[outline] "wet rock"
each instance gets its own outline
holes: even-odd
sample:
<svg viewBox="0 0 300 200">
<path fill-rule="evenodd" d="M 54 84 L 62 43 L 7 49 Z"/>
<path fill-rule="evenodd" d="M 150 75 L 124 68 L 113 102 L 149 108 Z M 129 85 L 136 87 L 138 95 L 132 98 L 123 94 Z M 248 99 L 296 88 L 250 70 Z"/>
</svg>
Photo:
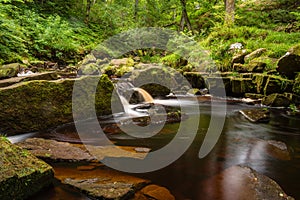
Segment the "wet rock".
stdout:
<svg viewBox="0 0 300 200">
<path fill-rule="evenodd" d="M 55 162 L 59 161 L 72 162 L 87 162 L 96 161 L 96 160 L 100 161 L 107 157 L 112 158 L 118 158 L 122 157 L 138 159 L 143 159 L 146 157 L 150 150 L 146 151 L 137 151 L 136 148 L 138 147 L 130 147 L 122 146 L 120 147 L 112 145 L 100 146 L 87 145 L 77 144 L 73 144 L 65 142 L 58 142 L 54 140 L 51 140 L 39 138 L 29 138 L 22 142 L 17 144 L 21 147 L 28 150 L 33 154 L 38 157 L 45 160 Z"/>
<path fill-rule="evenodd" d="M 292 48 L 283 56 L 278 60 L 277 69 L 277 71 L 281 74 L 293 79 L 295 76 L 297 74 L 295 73 L 300 71 L 300 45 L 297 45 Z"/>
<path fill-rule="evenodd" d="M 32 154 L 42 159 L 48 160 L 56 162 L 60 161 L 75 162 L 80 162 L 84 161 L 85 162 L 91 161 L 95 158 L 92 156 L 87 152 L 78 147 L 76 147 L 66 142 L 58 142 L 54 140 L 48 140 L 40 138 L 29 138 L 22 142 L 17 144 L 19 146 L 30 151 Z"/>
<path fill-rule="evenodd" d="M 20 199 L 24 199 L 29 196 L 37 192 L 44 187 L 49 185 L 52 183 L 53 175 L 53 171 L 51 166 L 33 156 L 33 155 L 26 150 L 24 150 L 17 146 L 9 143 L 4 137 L 0 137 L 0 186 L 0 200 Z"/>
<path fill-rule="evenodd" d="M 133 199 L 136 200 L 171 200 L 175 200 L 175 197 L 171 194 L 169 190 L 163 187 L 156 185 L 155 185 L 152 184 L 145 187 L 137 193 L 135 195 Z"/>
<path fill-rule="evenodd" d="M 75 79 L 66 79 L 62 80 L 51 81 L 41 80 L 23 82 L 6 87 L 0 89 L 0 108 L 2 112 L 0 114 L 0 131 L 6 134 L 11 135 L 19 133 L 30 132 L 49 128 L 73 121 L 72 102 L 73 87 L 74 85 Z M 77 79 L 76 83 L 82 88 L 77 91 L 76 97 L 74 101 L 81 106 L 75 109 L 78 116 L 85 118 L 88 112 L 91 111 L 91 107 L 89 99 L 95 98 L 95 105 L 97 115 L 106 115 L 111 114 L 111 104 L 113 100 L 122 112 L 122 106 L 118 104 L 119 100 L 115 98 L 112 99 L 112 92 L 114 88 L 113 84 L 106 75 L 99 77 L 84 77 Z M 95 81 L 99 81 L 95 97 L 94 96 L 93 92 L 89 92 L 93 86 Z"/>
<path fill-rule="evenodd" d="M 267 141 L 268 145 L 267 152 L 268 153 L 274 157 L 280 160 L 289 160 L 291 159 L 290 154 L 286 145 L 286 144 L 280 141 L 270 140 Z"/>
<path fill-rule="evenodd" d="M 248 167 L 242 166 L 236 165 L 238 166 L 233 166 L 216 175 L 204 182 L 203 187 L 203 191 L 202 195 L 203 199 L 211 200 L 212 199 L 216 200 L 227 199 L 232 199 L 255 200 L 267 199 L 278 200 L 291 200 L 295 198 L 288 196 L 276 182 L 268 177 L 264 175 L 259 173 L 252 169 Z"/>
<path fill-rule="evenodd" d="M 132 196 L 133 196 L 134 192 L 133 186 L 132 184 L 120 182 L 106 183 L 101 182 L 102 180 L 98 178 L 78 180 L 69 178 L 68 178 L 63 181 L 64 184 L 67 184 L 79 189 L 81 191 L 91 197 L 99 199 L 127 199 Z"/>
<path fill-rule="evenodd" d="M 289 106 L 291 102 L 290 102 L 289 98 L 282 94 L 275 93 L 270 95 L 269 95 L 263 98 L 262 100 L 262 104 L 267 106 L 276 107 L 287 107 Z"/>
<path fill-rule="evenodd" d="M 92 170 L 86 171 L 79 170 L 74 168 L 66 168 L 62 166 L 55 166 L 55 177 L 63 183 L 68 185 L 86 194 L 90 197 L 94 199 L 133 199 L 134 193 L 138 191 L 142 188 L 150 183 L 151 181 L 131 176 L 117 171 L 109 169 L 104 166 L 99 166 Z"/>
<path fill-rule="evenodd" d="M 254 122 L 268 122 L 270 119 L 270 113 L 268 109 L 260 108 L 258 109 L 250 109 L 240 110 L 239 112 L 249 120 L 249 121 Z"/>
<path fill-rule="evenodd" d="M 264 48 L 260 48 L 256 50 L 245 56 L 245 62 L 249 62 L 251 60 L 260 56 L 268 50 Z"/>
</svg>

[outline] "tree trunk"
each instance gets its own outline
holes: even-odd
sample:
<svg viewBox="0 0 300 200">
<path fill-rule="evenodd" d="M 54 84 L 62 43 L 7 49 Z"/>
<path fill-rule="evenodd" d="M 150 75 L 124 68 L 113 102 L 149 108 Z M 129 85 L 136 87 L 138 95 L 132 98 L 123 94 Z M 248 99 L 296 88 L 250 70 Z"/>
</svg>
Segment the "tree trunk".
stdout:
<svg viewBox="0 0 300 200">
<path fill-rule="evenodd" d="M 225 24 L 230 26 L 234 24 L 234 20 L 235 8 L 235 0 L 224 0 L 225 4 Z"/>
<path fill-rule="evenodd" d="M 85 21 L 88 25 L 89 21 L 90 13 L 91 10 L 92 0 L 87 0 L 86 11 L 86 16 Z"/>
<path fill-rule="evenodd" d="M 134 13 L 134 19 L 137 19 L 138 9 L 139 0 L 135 0 Z"/>
<path fill-rule="evenodd" d="M 186 0 L 180 0 L 182 7 L 182 13 L 180 23 L 180 30 L 183 31 L 185 26 L 187 26 L 188 30 L 191 31 L 192 31 L 192 27 L 189 19 L 188 16 L 186 9 Z"/>
</svg>

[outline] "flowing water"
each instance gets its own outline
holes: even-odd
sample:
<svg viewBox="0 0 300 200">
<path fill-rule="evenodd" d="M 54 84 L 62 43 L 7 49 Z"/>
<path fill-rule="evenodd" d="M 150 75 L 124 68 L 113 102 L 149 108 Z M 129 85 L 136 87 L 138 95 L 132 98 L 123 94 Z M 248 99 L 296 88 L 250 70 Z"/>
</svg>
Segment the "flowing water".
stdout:
<svg viewBox="0 0 300 200">
<path fill-rule="evenodd" d="M 237 112 L 238 110 L 248 108 L 255 108 L 256 107 L 240 103 L 227 103 L 227 111 L 225 123 L 221 136 L 211 152 L 205 157 L 201 159 L 197 156 L 208 128 L 211 117 L 211 103 L 208 101 L 200 101 L 200 121 L 197 135 L 192 144 L 184 154 L 180 158 L 170 165 L 164 168 L 154 172 L 133 175 L 148 179 L 157 184 L 168 188 L 176 198 L 181 200 L 188 199 L 206 199 L 203 193 L 208 187 L 212 188 L 211 192 L 223 192 L 225 197 L 229 189 L 226 184 L 205 186 L 205 181 L 214 175 L 231 166 L 240 164 L 248 166 L 265 175 L 275 180 L 284 190 L 287 194 L 299 199 L 300 195 L 300 117 L 286 115 L 284 110 L 276 109 L 271 109 L 271 119 L 269 123 L 262 123 L 258 124 L 250 122 Z M 178 123 L 166 124 L 160 133 L 150 138 L 145 138 L 137 139 L 129 136 L 124 133 L 113 134 L 109 135 L 110 139 L 118 145 L 128 145 L 148 147 L 154 150 L 161 148 L 170 142 L 176 133 L 178 128 Z M 73 190 L 64 189 L 61 185 L 57 184 L 57 186 L 44 191 L 32 199 L 89 199 Z M 267 141 L 271 140 L 282 141 L 286 144 L 291 155 L 291 160 L 280 159 L 268 151 Z M 64 126 L 56 130 L 57 137 L 60 138 L 59 134 L 64 135 L 71 135 L 75 129 L 71 126 Z M 176 100 L 154 100 L 155 103 L 165 104 L 175 106 L 179 103 Z M 187 99 L 179 104 L 185 106 L 190 106 L 191 102 Z M 192 118 L 197 117 L 195 113 L 190 113 Z M 219 104 L 221 110 L 222 104 Z"/>
</svg>

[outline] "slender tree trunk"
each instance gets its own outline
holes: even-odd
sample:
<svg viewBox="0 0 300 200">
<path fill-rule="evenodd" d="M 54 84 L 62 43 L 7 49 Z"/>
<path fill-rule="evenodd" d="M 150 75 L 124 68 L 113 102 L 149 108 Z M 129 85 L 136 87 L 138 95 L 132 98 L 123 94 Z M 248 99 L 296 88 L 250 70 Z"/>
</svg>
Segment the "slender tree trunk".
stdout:
<svg viewBox="0 0 300 200">
<path fill-rule="evenodd" d="M 230 26 L 234 24 L 234 20 L 235 8 L 235 0 L 224 0 L 225 4 L 225 24 Z"/>
<path fill-rule="evenodd" d="M 188 30 L 191 31 L 192 31 L 192 27 L 189 19 L 188 16 L 186 9 L 186 0 L 180 0 L 182 7 L 182 13 L 180 23 L 180 30 L 183 31 L 185 26 L 187 26 Z"/>
<path fill-rule="evenodd" d="M 86 16 L 85 21 L 88 25 L 89 21 L 90 13 L 91 10 L 92 0 L 87 0 L 86 11 Z"/>
<path fill-rule="evenodd" d="M 135 0 L 134 11 L 134 19 L 137 19 L 138 11 L 139 0 Z"/>
</svg>

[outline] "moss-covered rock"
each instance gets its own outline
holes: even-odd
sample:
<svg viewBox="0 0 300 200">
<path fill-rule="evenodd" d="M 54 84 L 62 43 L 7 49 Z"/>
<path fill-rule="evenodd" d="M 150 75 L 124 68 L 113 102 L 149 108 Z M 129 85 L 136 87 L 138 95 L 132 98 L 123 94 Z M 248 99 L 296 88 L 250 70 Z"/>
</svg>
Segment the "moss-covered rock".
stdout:
<svg viewBox="0 0 300 200">
<path fill-rule="evenodd" d="M 270 95 L 269 95 L 263 98 L 262 100 L 262 104 L 265 105 L 273 107 L 287 107 L 289 106 L 291 102 L 290 102 L 289 98 L 282 94 L 275 93 Z"/>
<path fill-rule="evenodd" d="M 241 97 L 244 96 L 245 93 L 250 93 L 254 91 L 254 85 L 251 78 L 237 78 L 233 77 L 231 81 L 232 89 L 232 95 L 235 96 Z"/>
<path fill-rule="evenodd" d="M 44 187 L 49 185 L 52 183 L 53 175 L 53 170 L 49 165 L 33 156 L 30 152 L 12 144 L 9 141 L 2 137 L 0 137 L 0 200 L 20 199 L 24 199 L 33 194 L 37 192 Z"/>
<path fill-rule="evenodd" d="M 20 133 L 40 130 L 45 129 L 65 123 L 69 122 L 73 120 L 72 113 L 72 95 L 75 79 L 66 79 L 62 80 L 51 81 L 39 80 L 19 83 L 5 88 L 0 88 L 0 107 L 1 111 L 0 116 L 0 131 L 10 135 Z M 94 91 L 91 89 L 95 82 L 99 80 L 99 77 L 83 77 L 77 80 L 79 87 L 76 94 L 78 98 L 75 98 L 77 104 L 80 108 L 76 111 L 78 115 L 82 115 L 82 118 L 91 116 L 84 116 L 91 109 L 90 100 L 95 97 L 95 106 L 98 115 L 104 115 L 111 114 L 111 104 L 112 92 L 114 88 L 112 83 L 105 74 L 100 79 L 95 96 Z M 118 101 L 116 98 L 114 101 Z"/>
<path fill-rule="evenodd" d="M 273 76 L 269 75 L 264 87 L 263 92 L 264 95 L 268 95 L 274 93 L 278 93 L 291 92 L 292 90 L 293 85 L 293 81 L 283 78 L 279 76 Z"/>
<path fill-rule="evenodd" d="M 277 71 L 281 74 L 286 76 L 290 78 L 294 78 L 296 74 L 296 72 L 300 72 L 300 45 L 299 45 L 292 47 L 287 53 L 278 60 L 277 69 Z"/>
<path fill-rule="evenodd" d="M 4 65 L 0 67 L 0 79 L 13 77 L 17 76 L 18 73 L 20 69 L 21 65 L 18 63 L 14 63 L 10 64 Z"/>
</svg>

